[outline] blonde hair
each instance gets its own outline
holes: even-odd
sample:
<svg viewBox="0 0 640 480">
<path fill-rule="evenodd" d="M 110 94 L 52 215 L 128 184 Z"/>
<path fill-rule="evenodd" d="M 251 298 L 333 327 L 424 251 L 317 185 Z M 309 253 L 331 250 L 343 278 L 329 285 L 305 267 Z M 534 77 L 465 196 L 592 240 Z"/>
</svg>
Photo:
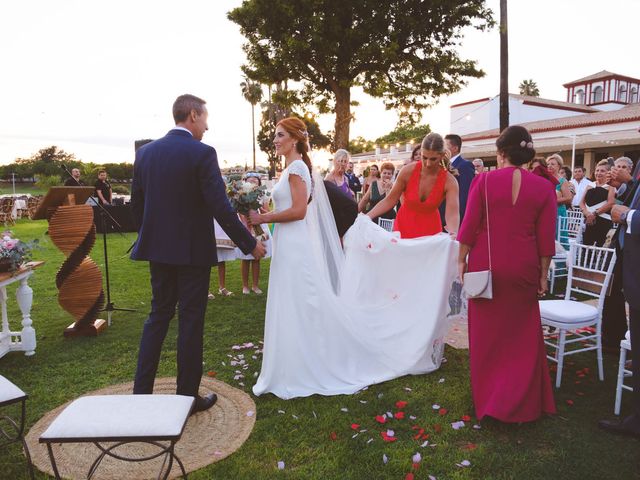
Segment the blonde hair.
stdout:
<svg viewBox="0 0 640 480">
<path fill-rule="evenodd" d="M 558 164 L 559 168 L 561 168 L 565 165 L 563 163 L 563 159 L 559 154 L 555 153 L 557 154 L 553 154 L 547 157 L 546 160 L 547 165 L 550 160 L 555 160 Z"/>
</svg>

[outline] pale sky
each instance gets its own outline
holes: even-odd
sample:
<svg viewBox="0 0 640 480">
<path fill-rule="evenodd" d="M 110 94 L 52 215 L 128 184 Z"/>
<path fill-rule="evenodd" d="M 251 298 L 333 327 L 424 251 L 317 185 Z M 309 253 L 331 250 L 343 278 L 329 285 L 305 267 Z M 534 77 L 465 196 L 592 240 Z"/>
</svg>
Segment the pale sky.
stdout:
<svg viewBox="0 0 640 480">
<path fill-rule="evenodd" d="M 174 98 L 183 93 L 193 93 L 208 101 L 210 129 L 203 141 L 216 147 L 222 167 L 251 162 L 250 105 L 242 98 L 239 85 L 242 80 L 243 39 L 236 25 L 227 20 L 226 12 L 242 3 L 238 0 L 110 0 L 22 0 L 13 2 L 3 1 L 0 18 L 0 58 L 3 66 L 0 82 L 0 164 L 11 163 L 16 157 L 26 157 L 53 144 L 85 161 L 100 163 L 133 161 L 135 139 L 162 137 L 173 125 L 171 107 Z M 637 21 L 640 16 L 640 0 L 537 0 L 509 0 L 510 91 L 516 93 L 522 79 L 535 79 L 544 98 L 566 100 L 562 84 L 603 70 L 639 78 Z M 453 104 L 496 95 L 499 89 L 499 37 L 497 28 L 485 34 L 470 30 L 462 42 L 461 57 L 477 60 L 487 75 L 481 79 L 471 79 L 461 92 L 441 99 L 437 107 L 424 112 L 423 122 L 428 122 L 434 131 L 449 133 L 449 107 Z M 381 101 L 355 92 L 354 98 L 360 101 L 350 135 L 373 139 L 394 129 L 397 118 L 394 112 L 385 111 Z M 332 115 L 319 119 L 326 130 L 333 127 Z M 499 0 L 487 0 L 497 17 Z"/>
</svg>

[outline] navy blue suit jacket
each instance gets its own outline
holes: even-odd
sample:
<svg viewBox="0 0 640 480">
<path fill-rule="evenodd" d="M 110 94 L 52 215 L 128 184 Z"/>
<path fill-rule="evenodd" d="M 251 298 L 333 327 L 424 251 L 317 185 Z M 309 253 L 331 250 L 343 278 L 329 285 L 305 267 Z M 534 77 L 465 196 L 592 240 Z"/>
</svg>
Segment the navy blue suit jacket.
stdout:
<svg viewBox="0 0 640 480">
<path fill-rule="evenodd" d="M 243 225 L 228 201 L 225 185 L 220 172 L 215 149 L 194 139 L 188 131 L 173 129 L 164 137 L 143 146 L 136 153 L 131 200 L 133 213 L 138 229 L 138 237 L 130 258 L 176 265 L 209 266 L 217 263 L 213 218 L 217 220 L 221 227 L 244 253 L 249 253 L 256 247 L 256 241 Z"/>
<path fill-rule="evenodd" d="M 475 177 L 475 168 L 472 162 L 466 160 L 460 155 L 452 162 L 451 167 L 458 170 L 458 175 L 455 177 L 458 182 L 459 192 L 460 225 L 461 224 L 465 213 L 468 196 L 471 184 Z M 445 213 L 446 211 L 446 202 L 443 201 L 439 209 L 443 227 L 446 223 Z"/>
<path fill-rule="evenodd" d="M 635 187 L 634 196 L 631 201 L 630 208 L 635 211 L 633 215 L 630 227 L 631 233 L 626 233 L 627 225 L 620 225 L 619 229 L 624 229 L 623 266 L 623 286 L 625 298 L 631 307 L 640 311 L 640 185 L 640 163 L 636 167 L 634 174 L 635 182 Z"/>
</svg>

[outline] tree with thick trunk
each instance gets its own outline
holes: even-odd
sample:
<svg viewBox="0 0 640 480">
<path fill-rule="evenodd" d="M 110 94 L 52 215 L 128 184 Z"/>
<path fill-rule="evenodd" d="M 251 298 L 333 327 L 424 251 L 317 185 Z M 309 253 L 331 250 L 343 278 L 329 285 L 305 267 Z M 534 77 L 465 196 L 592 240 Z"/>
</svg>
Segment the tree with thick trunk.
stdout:
<svg viewBox="0 0 640 480">
<path fill-rule="evenodd" d="M 418 111 L 435 103 L 440 96 L 460 90 L 467 78 L 484 76 L 475 61 L 460 59 L 458 52 L 464 27 L 470 27 L 484 30 L 494 25 L 491 11 L 485 6 L 485 0 L 244 0 L 242 5 L 228 13 L 229 19 L 238 24 L 247 41 L 244 47 L 248 63 L 242 68 L 249 78 L 264 84 L 279 84 L 287 79 L 302 85 L 300 96 L 305 102 L 315 105 L 319 113 L 333 112 L 335 116 L 334 148 L 347 148 L 349 140 L 349 130 L 352 117 L 351 89 L 358 86 L 373 97 L 382 98 L 387 108 Z"/>
</svg>

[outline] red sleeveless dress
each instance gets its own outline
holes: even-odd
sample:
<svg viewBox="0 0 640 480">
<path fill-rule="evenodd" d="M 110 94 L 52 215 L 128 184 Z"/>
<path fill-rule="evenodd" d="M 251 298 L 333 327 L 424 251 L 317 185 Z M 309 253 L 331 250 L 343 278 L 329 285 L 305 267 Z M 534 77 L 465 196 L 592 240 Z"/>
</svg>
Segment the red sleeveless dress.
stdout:
<svg viewBox="0 0 640 480">
<path fill-rule="evenodd" d="M 394 225 L 394 231 L 399 231 L 402 238 L 414 238 L 432 235 L 442 232 L 442 228 L 441 217 L 438 209 L 444 198 L 444 187 L 447 176 L 447 172 L 444 168 L 440 170 L 434 185 L 427 198 L 421 202 L 419 196 L 419 186 L 422 167 L 422 162 L 417 162 L 404 193 L 404 201 L 397 215 Z"/>
</svg>

